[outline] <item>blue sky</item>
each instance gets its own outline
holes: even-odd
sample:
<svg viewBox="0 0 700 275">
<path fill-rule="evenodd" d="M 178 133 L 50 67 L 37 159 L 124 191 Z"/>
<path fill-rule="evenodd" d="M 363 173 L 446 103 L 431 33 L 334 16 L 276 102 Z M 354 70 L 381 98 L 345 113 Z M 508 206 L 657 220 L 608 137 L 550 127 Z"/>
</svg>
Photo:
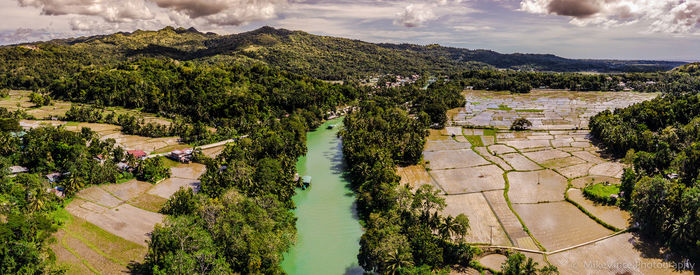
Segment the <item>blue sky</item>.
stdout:
<svg viewBox="0 0 700 275">
<path fill-rule="evenodd" d="M 247 31 L 266 25 L 318 34 L 344 37 L 376 42 L 434 44 L 474 49 L 489 49 L 505 53 L 549 53 L 572 58 L 700 60 L 700 0 L 426 0 L 422 1 L 318 0 L 0 0 L 0 15 L 4 19 L 0 29 L 0 44 L 5 44 L 143 29 L 158 29 L 168 25 L 188 27 L 225 34 Z"/>
</svg>

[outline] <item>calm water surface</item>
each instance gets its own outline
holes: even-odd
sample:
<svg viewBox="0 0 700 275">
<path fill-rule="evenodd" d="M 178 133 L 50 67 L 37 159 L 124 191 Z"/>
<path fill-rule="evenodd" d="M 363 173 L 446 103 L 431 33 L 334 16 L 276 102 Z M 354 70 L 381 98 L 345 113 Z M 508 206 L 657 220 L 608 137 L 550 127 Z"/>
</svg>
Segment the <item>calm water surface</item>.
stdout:
<svg viewBox="0 0 700 275">
<path fill-rule="evenodd" d="M 342 117 L 325 123 L 317 129 L 307 134 L 307 141 L 308 153 L 297 162 L 297 169 L 300 176 L 312 176 L 311 187 L 305 191 L 299 190 L 293 199 L 297 207 L 295 213 L 298 218 L 297 223 L 298 236 L 296 245 L 286 254 L 282 266 L 287 273 L 293 275 L 308 275 L 320 274 L 324 275 L 345 274 L 362 274 L 362 270 L 357 263 L 357 255 L 359 248 L 359 239 L 363 232 L 356 216 L 354 195 L 349 187 L 349 182 L 342 177 L 345 167 L 343 160 L 341 140 L 337 137 L 338 128 L 342 126 Z M 328 125 L 338 125 L 333 129 L 327 129 Z"/>
</svg>

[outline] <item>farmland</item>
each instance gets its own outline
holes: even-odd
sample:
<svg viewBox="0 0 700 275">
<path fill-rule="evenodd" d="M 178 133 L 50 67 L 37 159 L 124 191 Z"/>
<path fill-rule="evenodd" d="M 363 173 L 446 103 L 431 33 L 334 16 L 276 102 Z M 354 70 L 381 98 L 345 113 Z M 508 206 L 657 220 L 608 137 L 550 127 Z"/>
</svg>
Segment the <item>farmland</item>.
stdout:
<svg viewBox="0 0 700 275">
<path fill-rule="evenodd" d="M 506 247 L 527 252 L 559 267 L 563 274 L 573 274 L 576 268 L 571 266 L 567 259 L 597 259 L 596 253 L 611 253 L 612 244 L 637 237 L 631 233 L 618 234 L 629 227 L 630 214 L 614 206 L 607 206 L 592 202 L 583 196 L 582 189 L 592 184 L 603 183 L 619 184 L 625 164 L 620 160 L 611 158 L 593 143 L 587 129 L 588 118 L 603 110 L 624 107 L 633 103 L 654 98 L 657 94 L 619 93 L 590 93 L 555 91 L 535 91 L 531 94 L 517 95 L 479 91 L 466 91 L 467 107 L 450 111 L 453 119 L 445 130 L 431 130 L 425 147 L 423 165 L 427 174 L 418 177 L 415 166 L 409 179 L 421 179 L 419 184 L 434 184 L 446 197 L 447 206 L 443 212 L 453 216 L 462 213 L 468 216 L 472 224 L 465 241 L 485 247 Z M 620 245 L 616 252 L 616 263 L 655 262 L 659 259 L 651 259 L 638 250 L 638 245 Z M 507 130 L 516 117 L 525 117 L 533 122 L 533 130 L 517 132 Z M 487 256 L 484 260 L 487 266 L 494 265 L 495 256 Z M 415 186 L 419 182 L 401 179 Z M 400 172 L 401 177 L 409 174 Z M 629 270 L 634 273 L 640 270 Z"/>
</svg>

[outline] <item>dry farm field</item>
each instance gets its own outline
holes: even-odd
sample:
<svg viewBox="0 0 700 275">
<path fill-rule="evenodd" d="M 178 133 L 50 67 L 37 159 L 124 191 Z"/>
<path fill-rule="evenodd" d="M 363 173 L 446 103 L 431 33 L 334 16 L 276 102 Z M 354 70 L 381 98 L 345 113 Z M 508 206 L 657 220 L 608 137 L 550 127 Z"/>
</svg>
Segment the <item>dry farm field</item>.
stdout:
<svg viewBox="0 0 700 275">
<path fill-rule="evenodd" d="M 169 197 L 182 187 L 196 189 L 199 185 L 198 179 L 205 171 L 205 165 L 194 163 L 192 164 L 181 164 L 171 168 L 172 177 L 154 185 L 149 183 L 132 180 L 123 183 L 94 186 L 81 190 L 65 209 L 70 217 L 69 221 L 55 236 L 57 240 L 51 247 L 57 257 L 58 263 L 69 267 L 68 274 L 122 274 L 130 272 L 129 265 L 143 260 L 147 250 L 147 240 L 155 225 L 162 222 L 165 216 L 158 213 Z"/>
</svg>

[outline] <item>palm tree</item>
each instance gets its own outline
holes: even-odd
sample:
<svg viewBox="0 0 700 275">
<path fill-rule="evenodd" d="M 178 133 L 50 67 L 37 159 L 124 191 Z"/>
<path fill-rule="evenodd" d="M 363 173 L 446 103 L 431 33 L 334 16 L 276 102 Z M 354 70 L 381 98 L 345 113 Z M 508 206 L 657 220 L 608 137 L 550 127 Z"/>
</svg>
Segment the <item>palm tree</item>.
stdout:
<svg viewBox="0 0 700 275">
<path fill-rule="evenodd" d="M 538 271 L 536 267 L 539 264 L 536 262 L 534 262 L 532 258 L 528 258 L 527 261 L 523 267 L 523 270 L 522 270 L 524 274 L 537 274 L 537 270 Z"/>
<path fill-rule="evenodd" d="M 35 189 L 27 193 L 27 199 L 28 203 L 27 207 L 30 212 L 35 212 L 40 210 L 43 209 L 44 203 L 44 198 L 43 198 L 41 190 L 39 190 Z"/>
<path fill-rule="evenodd" d="M 394 249 L 394 250 L 390 252 L 388 256 L 389 256 L 387 263 L 386 272 L 388 274 L 392 274 L 392 275 L 396 274 L 399 269 L 403 267 L 407 267 L 412 266 L 412 263 L 405 254 L 401 254 L 398 250 L 399 249 Z"/>
<path fill-rule="evenodd" d="M 84 186 L 84 180 L 81 178 L 76 176 L 72 176 L 72 177 L 68 179 L 65 185 L 65 191 L 66 193 L 71 195 L 76 193 L 81 190 Z"/>
</svg>

